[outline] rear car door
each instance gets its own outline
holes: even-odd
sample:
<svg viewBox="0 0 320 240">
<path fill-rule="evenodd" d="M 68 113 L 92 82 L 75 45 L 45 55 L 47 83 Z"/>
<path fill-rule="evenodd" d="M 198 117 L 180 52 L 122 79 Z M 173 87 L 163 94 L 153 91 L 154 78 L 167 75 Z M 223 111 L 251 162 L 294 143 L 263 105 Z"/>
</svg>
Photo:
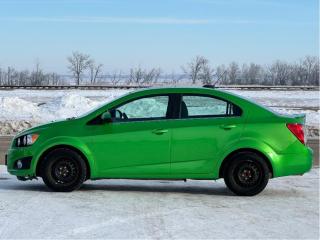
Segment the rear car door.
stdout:
<svg viewBox="0 0 320 240">
<path fill-rule="evenodd" d="M 194 177 L 201 178 L 201 176 L 206 177 L 213 171 L 219 152 L 234 141 L 238 140 L 243 126 L 243 121 L 241 117 L 241 109 L 227 100 L 217 98 L 210 95 L 190 94 L 181 94 L 180 97 L 179 123 L 172 131 L 172 152 L 171 159 L 172 159 L 171 170 L 172 176 L 189 178 Z"/>
</svg>

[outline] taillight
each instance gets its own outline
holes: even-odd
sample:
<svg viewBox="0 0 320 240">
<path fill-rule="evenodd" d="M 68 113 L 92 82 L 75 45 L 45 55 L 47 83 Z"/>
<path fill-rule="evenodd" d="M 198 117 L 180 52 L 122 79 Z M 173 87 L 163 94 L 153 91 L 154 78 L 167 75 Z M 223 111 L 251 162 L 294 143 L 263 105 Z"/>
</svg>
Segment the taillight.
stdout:
<svg viewBox="0 0 320 240">
<path fill-rule="evenodd" d="M 305 140 L 303 126 L 302 124 L 294 123 L 290 123 L 286 124 L 288 128 L 297 138 L 302 144 L 305 144 Z"/>
</svg>

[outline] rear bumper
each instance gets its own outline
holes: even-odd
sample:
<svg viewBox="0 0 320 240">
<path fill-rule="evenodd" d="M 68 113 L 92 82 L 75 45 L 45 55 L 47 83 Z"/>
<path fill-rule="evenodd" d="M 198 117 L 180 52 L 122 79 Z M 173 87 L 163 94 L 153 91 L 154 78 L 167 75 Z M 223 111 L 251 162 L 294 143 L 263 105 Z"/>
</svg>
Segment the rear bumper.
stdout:
<svg viewBox="0 0 320 240">
<path fill-rule="evenodd" d="M 283 154 L 274 156 L 273 161 L 273 177 L 278 177 L 292 175 L 301 175 L 309 171 L 312 167 L 313 157 L 313 153 L 312 149 L 308 147 L 304 147 L 303 150 L 298 153 L 290 154 Z"/>
</svg>

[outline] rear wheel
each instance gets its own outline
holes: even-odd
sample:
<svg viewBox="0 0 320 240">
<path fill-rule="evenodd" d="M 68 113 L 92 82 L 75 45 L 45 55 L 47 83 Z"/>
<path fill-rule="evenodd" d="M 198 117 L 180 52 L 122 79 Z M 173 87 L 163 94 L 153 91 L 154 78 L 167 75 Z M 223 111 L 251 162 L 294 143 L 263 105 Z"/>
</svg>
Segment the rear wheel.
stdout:
<svg viewBox="0 0 320 240">
<path fill-rule="evenodd" d="M 72 150 L 65 148 L 60 148 L 52 151 L 48 153 L 48 154 L 42 162 L 40 168 L 40 173 L 43 180 L 47 186 L 51 189 L 55 191 L 67 192 L 75 190 L 81 187 L 82 183 L 86 180 L 86 176 L 87 168 L 85 163 L 81 156 L 76 152 Z"/>
<path fill-rule="evenodd" d="M 228 163 L 223 174 L 225 183 L 230 190 L 234 193 L 238 195 L 245 196 L 252 196 L 257 194 L 264 190 L 268 182 L 270 173 L 268 166 L 264 159 L 255 153 L 249 152 L 242 152 L 244 153 L 239 153 L 232 157 Z"/>
</svg>

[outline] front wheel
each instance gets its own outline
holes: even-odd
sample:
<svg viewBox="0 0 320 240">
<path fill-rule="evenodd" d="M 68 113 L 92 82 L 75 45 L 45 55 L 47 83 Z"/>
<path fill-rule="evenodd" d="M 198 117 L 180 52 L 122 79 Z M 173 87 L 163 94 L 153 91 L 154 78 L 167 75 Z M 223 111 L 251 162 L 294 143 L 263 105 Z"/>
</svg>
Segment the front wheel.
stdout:
<svg viewBox="0 0 320 240">
<path fill-rule="evenodd" d="M 224 174 L 224 180 L 228 188 L 234 193 L 241 196 L 252 196 L 257 194 L 264 190 L 268 182 L 270 173 L 268 166 L 264 159 L 258 155 L 254 153 L 248 152 L 242 152 L 244 153 L 239 153 L 232 157 L 225 169 Z"/>
<path fill-rule="evenodd" d="M 69 192 L 77 189 L 81 187 L 82 183 L 86 180 L 86 176 L 87 168 L 85 163 L 81 156 L 76 152 L 72 150 L 64 148 L 60 148 L 52 151 L 48 154 L 42 162 L 40 168 L 40 173 L 43 180 L 46 185 L 51 189 L 55 191 L 64 192 Z"/>
</svg>

